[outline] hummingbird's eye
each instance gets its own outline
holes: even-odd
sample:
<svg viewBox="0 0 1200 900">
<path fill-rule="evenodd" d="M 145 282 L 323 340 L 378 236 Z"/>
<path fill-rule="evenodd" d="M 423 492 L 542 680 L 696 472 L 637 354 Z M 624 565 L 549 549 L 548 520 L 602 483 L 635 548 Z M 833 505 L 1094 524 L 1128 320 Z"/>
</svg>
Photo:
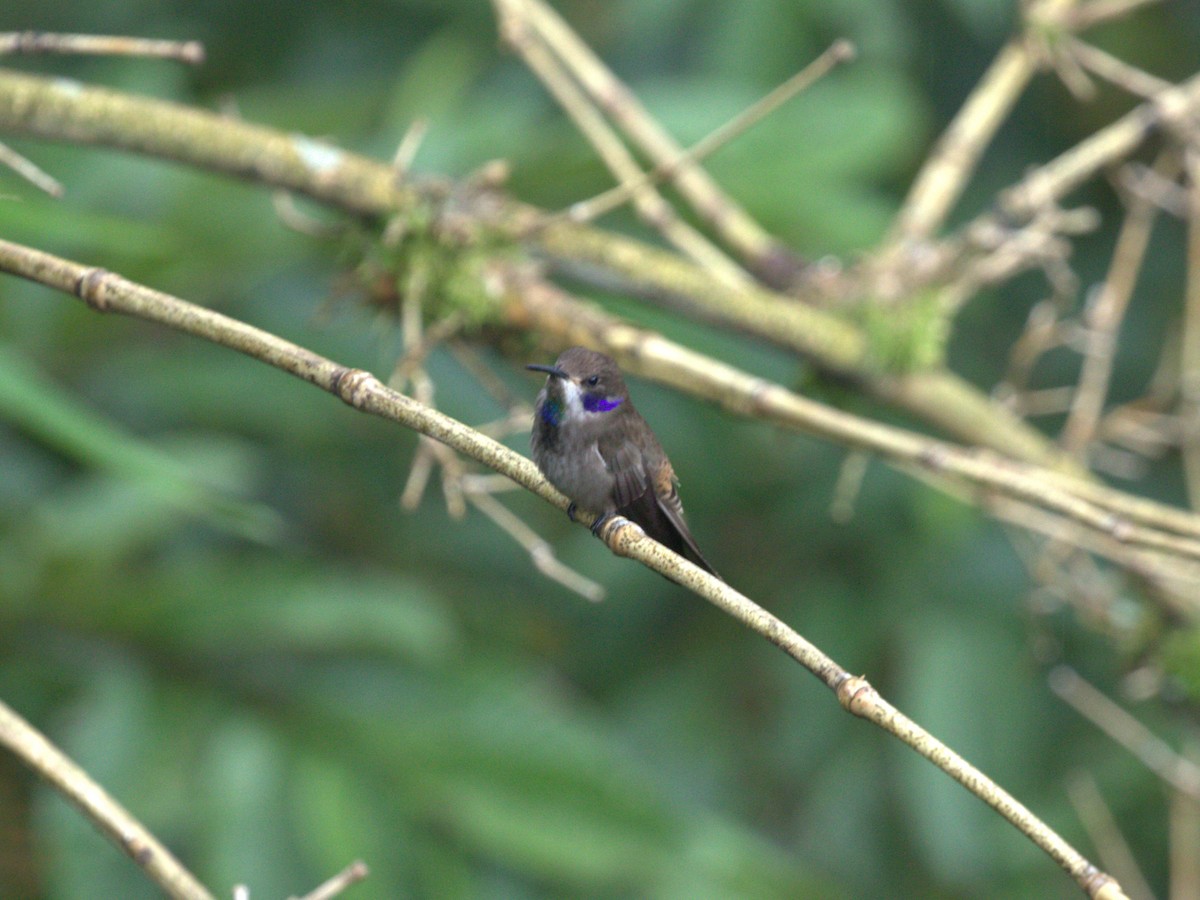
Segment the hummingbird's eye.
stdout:
<svg viewBox="0 0 1200 900">
<path fill-rule="evenodd" d="M 594 387 L 598 384 L 600 379 L 598 375 L 592 375 L 585 380 L 586 385 L 590 387 Z"/>
</svg>

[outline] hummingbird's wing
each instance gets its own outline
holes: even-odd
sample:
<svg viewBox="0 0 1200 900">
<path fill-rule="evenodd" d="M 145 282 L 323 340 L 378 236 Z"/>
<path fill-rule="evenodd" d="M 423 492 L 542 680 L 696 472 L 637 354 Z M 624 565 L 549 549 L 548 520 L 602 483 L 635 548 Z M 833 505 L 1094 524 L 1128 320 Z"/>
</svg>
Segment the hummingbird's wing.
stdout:
<svg viewBox="0 0 1200 900">
<path fill-rule="evenodd" d="M 701 553 L 686 524 L 673 470 L 667 457 L 656 446 L 650 453 L 628 440 L 601 440 L 596 446 L 614 480 L 614 501 L 618 512 L 640 525 L 651 537 L 713 574 L 717 574 Z"/>
<path fill-rule="evenodd" d="M 686 548 L 676 551 L 713 575 L 719 576 L 700 551 L 685 521 L 682 504 L 677 491 L 677 482 L 669 463 L 664 468 L 663 476 L 652 492 L 658 508 L 661 513 L 669 522 L 681 539 Z"/>
<path fill-rule="evenodd" d="M 653 487 L 646 468 L 643 453 L 633 442 L 625 440 L 598 441 L 597 448 L 607 468 L 614 480 L 613 492 L 615 506 L 619 509 L 635 506 Z"/>
</svg>

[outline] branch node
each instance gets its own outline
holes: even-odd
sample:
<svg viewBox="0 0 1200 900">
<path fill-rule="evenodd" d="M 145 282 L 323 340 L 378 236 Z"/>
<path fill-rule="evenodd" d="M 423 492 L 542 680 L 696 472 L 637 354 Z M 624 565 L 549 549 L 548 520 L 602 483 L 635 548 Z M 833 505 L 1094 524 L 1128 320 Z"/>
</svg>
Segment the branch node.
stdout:
<svg viewBox="0 0 1200 900">
<path fill-rule="evenodd" d="M 943 471 L 947 463 L 947 454 L 943 445 L 935 443 L 929 443 L 920 449 L 915 460 L 918 464 L 936 474 Z"/>
<path fill-rule="evenodd" d="M 1090 863 L 1079 876 L 1078 882 L 1088 896 L 1097 900 L 1115 900 L 1126 896 L 1117 881 Z"/>
<path fill-rule="evenodd" d="M 109 295 L 107 290 L 110 272 L 104 268 L 92 267 L 83 272 L 77 279 L 74 286 L 74 293 L 87 303 L 90 307 L 99 312 L 107 312 L 109 308 Z"/>
<path fill-rule="evenodd" d="M 1128 543 L 1133 535 L 1133 527 L 1127 519 L 1115 514 L 1111 514 L 1106 519 L 1104 523 L 1104 529 L 1112 539 L 1121 543 Z"/>
<path fill-rule="evenodd" d="M 149 846 L 136 835 L 131 833 L 122 836 L 122 842 L 128 855 L 143 869 L 149 865 L 154 856 L 153 848 Z"/>
<path fill-rule="evenodd" d="M 360 408 L 364 398 L 368 392 L 382 385 L 377 378 L 370 373 L 360 369 L 341 367 L 332 375 L 329 390 L 349 405 L 356 408 Z"/>
<path fill-rule="evenodd" d="M 843 673 L 835 682 L 833 686 L 839 702 L 848 712 L 860 717 L 867 717 L 868 711 L 876 706 L 877 694 L 865 677 Z"/>
</svg>

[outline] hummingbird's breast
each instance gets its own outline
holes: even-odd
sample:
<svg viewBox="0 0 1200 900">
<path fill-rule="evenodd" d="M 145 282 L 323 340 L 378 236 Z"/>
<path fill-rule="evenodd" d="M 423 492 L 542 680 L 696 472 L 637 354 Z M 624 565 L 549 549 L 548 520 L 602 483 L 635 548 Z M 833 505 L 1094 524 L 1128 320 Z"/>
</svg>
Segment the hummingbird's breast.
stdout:
<svg viewBox="0 0 1200 900">
<path fill-rule="evenodd" d="M 534 461 L 552 484 L 582 508 L 598 513 L 611 512 L 614 508 L 614 479 L 598 449 L 597 442 L 590 428 L 569 424 L 565 424 L 555 427 L 535 428 L 532 449 Z"/>
</svg>

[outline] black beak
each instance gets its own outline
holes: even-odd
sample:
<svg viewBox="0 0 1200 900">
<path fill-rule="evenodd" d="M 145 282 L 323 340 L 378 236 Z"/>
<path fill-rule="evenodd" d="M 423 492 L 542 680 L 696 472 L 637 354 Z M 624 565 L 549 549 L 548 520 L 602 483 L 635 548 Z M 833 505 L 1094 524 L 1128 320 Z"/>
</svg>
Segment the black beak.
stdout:
<svg viewBox="0 0 1200 900">
<path fill-rule="evenodd" d="M 525 369 L 543 372 L 551 376 L 568 380 L 569 376 L 563 369 L 555 366 L 535 364 L 528 364 Z"/>
</svg>

